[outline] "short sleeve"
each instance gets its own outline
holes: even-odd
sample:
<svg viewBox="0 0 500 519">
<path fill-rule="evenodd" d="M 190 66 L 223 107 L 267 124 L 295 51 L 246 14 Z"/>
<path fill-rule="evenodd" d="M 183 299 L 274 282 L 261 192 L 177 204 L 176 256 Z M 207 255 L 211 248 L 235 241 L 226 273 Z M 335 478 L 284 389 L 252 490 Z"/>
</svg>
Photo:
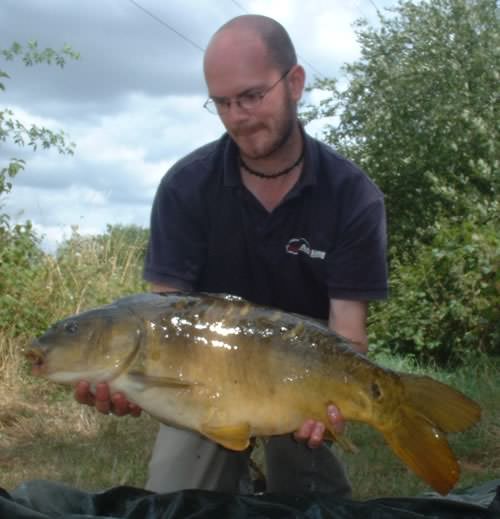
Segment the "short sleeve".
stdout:
<svg viewBox="0 0 500 519">
<path fill-rule="evenodd" d="M 144 274 L 144 279 L 151 282 L 165 283 L 182 290 L 189 290 L 194 288 L 205 262 L 207 245 L 200 214 L 201 206 L 198 202 L 182 195 L 182 191 L 176 188 L 175 182 L 169 180 L 170 173 L 164 177 L 158 189 L 152 206 L 149 241 L 145 259 Z"/>
<path fill-rule="evenodd" d="M 387 269 L 387 260 L 386 256 L 387 244 L 386 221 L 383 198 L 381 197 L 372 201 L 358 213 L 352 214 L 341 230 L 336 246 L 327 256 L 328 268 L 327 281 L 330 298 L 353 300 L 376 300 L 386 298 L 388 294 Z"/>
</svg>

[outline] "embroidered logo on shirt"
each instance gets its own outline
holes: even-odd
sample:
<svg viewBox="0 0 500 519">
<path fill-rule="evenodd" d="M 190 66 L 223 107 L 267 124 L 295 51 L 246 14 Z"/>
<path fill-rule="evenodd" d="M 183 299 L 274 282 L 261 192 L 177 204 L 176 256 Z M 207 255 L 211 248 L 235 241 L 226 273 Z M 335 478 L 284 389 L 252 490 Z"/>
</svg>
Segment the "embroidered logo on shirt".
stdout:
<svg viewBox="0 0 500 519">
<path fill-rule="evenodd" d="M 286 252 L 290 254 L 296 255 L 300 253 L 308 256 L 314 258 L 325 259 L 326 253 L 327 252 L 311 248 L 309 242 L 304 238 L 291 238 L 286 245 Z"/>
</svg>

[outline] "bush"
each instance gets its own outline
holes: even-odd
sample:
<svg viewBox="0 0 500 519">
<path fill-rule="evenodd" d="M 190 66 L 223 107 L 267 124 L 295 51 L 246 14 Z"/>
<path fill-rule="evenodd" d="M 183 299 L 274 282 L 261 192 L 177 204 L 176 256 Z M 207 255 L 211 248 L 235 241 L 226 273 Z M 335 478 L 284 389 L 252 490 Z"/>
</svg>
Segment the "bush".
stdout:
<svg viewBox="0 0 500 519">
<path fill-rule="evenodd" d="M 462 223 L 444 222 L 437 226 L 437 232 L 431 244 L 420 246 L 413 260 L 396 259 L 391 266 L 391 296 L 388 302 L 376 306 L 370 319 L 369 332 L 371 345 L 377 351 L 411 354 L 423 360 L 432 360 L 441 364 L 448 362 L 464 362 L 476 353 L 500 354 L 500 235 L 498 231 L 500 222 L 498 217 L 483 223 L 477 217 Z"/>
<path fill-rule="evenodd" d="M 54 321 L 97 305 L 106 304 L 121 296 L 146 290 L 146 286 L 142 279 L 142 270 L 148 231 L 134 226 L 109 226 L 105 234 L 87 237 L 81 236 L 75 229 L 72 236 L 61 245 L 55 257 L 44 253 L 38 248 L 38 239 L 28 223 L 22 226 L 17 226 L 7 235 L 4 230 L 0 259 L 0 330 L 10 337 L 22 335 L 33 336 L 43 331 Z"/>
<path fill-rule="evenodd" d="M 322 103 L 306 116 L 311 117 L 334 117 L 336 124 L 325 129 L 325 139 L 364 169 L 385 193 L 389 231 L 392 241 L 399 245 L 397 252 L 417 241 L 430 242 L 436 222 L 443 218 L 460 217 L 474 209 L 476 202 L 494 201 L 500 199 L 499 148 L 500 136 L 498 91 L 500 63 L 500 20 L 495 0 L 400 0 L 390 11 L 389 15 L 381 15 L 377 27 L 371 27 L 365 22 L 359 22 L 357 33 L 361 49 L 360 59 L 344 67 L 348 83 L 341 91 L 333 80 L 321 79 L 315 85 L 327 95 Z"/>
<path fill-rule="evenodd" d="M 147 242 L 148 234 L 146 230 L 136 226 L 108 225 L 106 233 L 101 235 L 93 236 L 81 236 L 75 228 L 72 236 L 57 250 L 55 263 L 60 276 L 60 290 L 66 294 L 66 303 L 62 308 L 77 312 L 84 308 L 108 303 L 115 299 L 124 295 L 145 290 L 146 286 L 142 279 L 143 261 Z"/>
<path fill-rule="evenodd" d="M 40 319 L 40 309 L 33 302 L 33 287 L 39 277 L 43 254 L 38 246 L 39 240 L 29 221 L 22 224 L 11 225 L 7 218 L 3 218 L 0 227 L 0 329 L 9 329 L 11 335 L 16 335 L 25 330 L 31 330 Z"/>
</svg>

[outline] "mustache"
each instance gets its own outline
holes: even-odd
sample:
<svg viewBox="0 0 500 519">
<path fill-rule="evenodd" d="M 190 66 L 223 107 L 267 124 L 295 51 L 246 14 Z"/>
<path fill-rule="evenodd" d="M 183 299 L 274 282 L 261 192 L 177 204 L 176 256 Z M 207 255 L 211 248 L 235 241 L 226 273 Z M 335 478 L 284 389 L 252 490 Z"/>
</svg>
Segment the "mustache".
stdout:
<svg viewBox="0 0 500 519">
<path fill-rule="evenodd" d="M 265 127 L 261 124 L 257 125 L 247 126 L 242 126 L 236 127 L 231 129 L 232 134 L 236 137 L 244 137 L 252 134 L 260 129 L 264 128 Z"/>
</svg>

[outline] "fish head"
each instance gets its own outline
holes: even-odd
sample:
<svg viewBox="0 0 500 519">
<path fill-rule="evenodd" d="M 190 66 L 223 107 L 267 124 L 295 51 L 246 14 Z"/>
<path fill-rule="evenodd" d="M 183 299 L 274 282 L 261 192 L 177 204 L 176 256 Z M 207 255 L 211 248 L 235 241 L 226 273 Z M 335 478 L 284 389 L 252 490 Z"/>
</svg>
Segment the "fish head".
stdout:
<svg viewBox="0 0 500 519">
<path fill-rule="evenodd" d="M 382 431 L 387 426 L 393 426 L 394 416 L 398 416 L 397 409 L 400 404 L 403 391 L 401 384 L 396 374 L 363 358 L 361 362 L 355 362 L 346 366 L 341 379 L 343 383 L 338 389 L 337 397 L 331 402 L 337 404 L 341 410 L 344 418 L 367 423 Z M 362 359 L 359 355 L 355 354 L 353 359 Z"/>
<path fill-rule="evenodd" d="M 32 365 L 33 374 L 45 377 L 56 382 L 70 384 L 83 380 L 96 383 L 109 381 L 123 371 L 135 355 L 139 346 L 142 334 L 142 330 L 138 319 L 127 309 L 109 305 L 64 319 L 55 323 L 42 335 L 33 341 L 24 353 Z"/>
<path fill-rule="evenodd" d="M 365 379 L 363 390 L 363 394 L 367 413 L 366 420 L 378 429 L 382 431 L 389 427 L 393 427 L 395 418 L 400 414 L 396 412 L 400 406 L 404 391 L 401 382 L 395 373 L 383 368 L 378 367 L 371 372 Z"/>
</svg>

